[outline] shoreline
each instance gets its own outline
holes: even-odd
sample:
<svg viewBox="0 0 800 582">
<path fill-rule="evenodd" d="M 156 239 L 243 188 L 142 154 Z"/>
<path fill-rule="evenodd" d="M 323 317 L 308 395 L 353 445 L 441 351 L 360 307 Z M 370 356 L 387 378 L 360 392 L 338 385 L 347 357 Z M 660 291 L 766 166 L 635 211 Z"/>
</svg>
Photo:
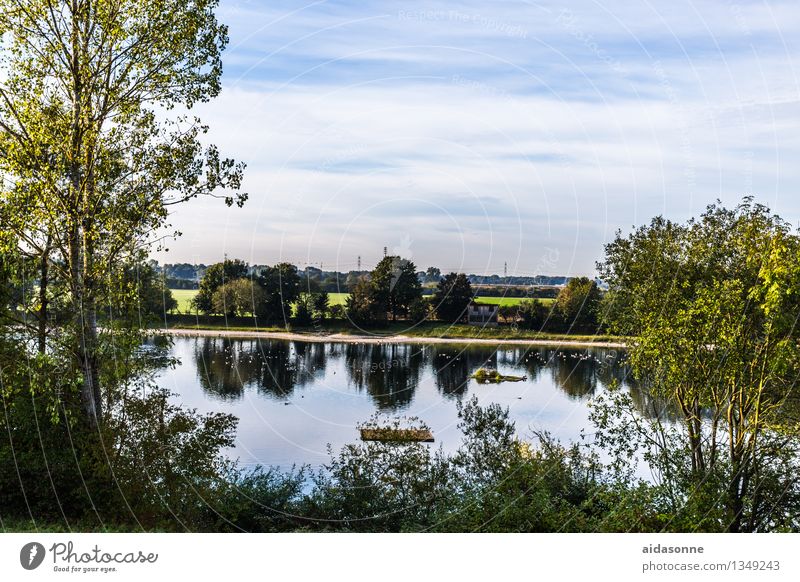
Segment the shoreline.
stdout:
<svg viewBox="0 0 800 582">
<path fill-rule="evenodd" d="M 382 336 L 372 335 L 357 335 L 336 333 L 328 334 L 319 334 L 271 331 L 245 331 L 177 328 L 148 329 L 149 334 L 159 334 L 183 337 L 204 337 L 257 338 L 312 342 L 391 344 L 407 343 L 420 344 L 464 344 L 487 345 L 527 345 L 573 347 L 590 347 L 624 349 L 628 346 L 621 342 L 542 339 L 503 338 L 449 338 L 399 335 Z"/>
</svg>

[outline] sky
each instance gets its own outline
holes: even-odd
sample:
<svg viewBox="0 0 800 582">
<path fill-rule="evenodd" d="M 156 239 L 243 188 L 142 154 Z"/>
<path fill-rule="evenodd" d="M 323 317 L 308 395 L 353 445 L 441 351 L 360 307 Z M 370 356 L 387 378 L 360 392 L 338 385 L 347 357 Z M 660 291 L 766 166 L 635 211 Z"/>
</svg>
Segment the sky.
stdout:
<svg viewBox="0 0 800 582">
<path fill-rule="evenodd" d="M 247 164 L 243 189 L 251 196 L 243 209 L 227 208 L 218 200 L 195 200 L 175 208 L 170 221 L 184 234 L 154 256 L 162 262 L 217 262 L 227 255 L 260 265 L 284 261 L 343 271 L 374 266 L 385 251 L 413 260 L 417 267 L 482 274 L 593 276 L 605 243 L 660 214 L 679 221 L 697 215 L 717 199 L 730 206 L 750 194 L 795 224 L 800 222 L 800 5 L 796 2 L 697 1 L 455 2 L 316 1 L 305 2 L 221 0 L 217 17 L 229 27 L 230 43 L 224 54 L 223 90 L 219 98 L 195 108 L 223 153 Z"/>
</svg>

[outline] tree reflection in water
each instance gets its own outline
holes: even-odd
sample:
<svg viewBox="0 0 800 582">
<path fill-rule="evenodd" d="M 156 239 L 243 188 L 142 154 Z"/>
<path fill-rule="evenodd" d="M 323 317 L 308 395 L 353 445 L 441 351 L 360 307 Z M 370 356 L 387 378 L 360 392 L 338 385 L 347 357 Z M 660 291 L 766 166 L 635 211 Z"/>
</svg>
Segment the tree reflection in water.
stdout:
<svg viewBox="0 0 800 582">
<path fill-rule="evenodd" d="M 552 383 L 571 399 L 580 400 L 596 394 L 599 388 L 618 385 L 630 388 L 634 403 L 643 415 L 651 417 L 657 414 L 669 416 L 671 412 L 637 388 L 632 379 L 622 350 L 593 348 L 580 350 L 564 350 L 546 347 L 502 346 L 479 346 L 352 343 L 334 344 L 263 339 L 205 338 L 195 339 L 194 350 L 195 363 L 201 386 L 206 393 L 225 400 L 240 399 L 249 388 L 271 398 L 286 400 L 299 388 L 316 383 L 324 384 L 329 362 L 343 362 L 348 383 L 360 391 L 365 390 L 380 411 L 402 410 L 412 401 L 426 366 L 430 364 L 430 372 L 437 390 L 446 398 L 459 398 L 467 392 L 472 374 L 482 366 L 527 375 L 529 382 L 541 381 L 543 374 L 548 374 Z"/>
<path fill-rule="evenodd" d="M 432 354 L 431 361 L 434 373 L 436 387 L 444 395 L 450 397 L 460 397 L 466 392 L 469 381 L 473 373 L 482 367 L 497 368 L 497 351 L 491 347 L 479 346 L 470 346 L 463 348 L 448 346 L 434 345 L 431 349 Z"/>
<path fill-rule="evenodd" d="M 410 344 L 367 344 L 353 343 L 346 345 L 344 352 L 346 369 L 351 383 L 360 390 L 366 389 L 379 410 L 396 410 L 401 409 L 409 404 L 419 383 L 421 370 L 427 359 L 427 350 L 422 346 Z"/>
<path fill-rule="evenodd" d="M 289 342 L 277 340 L 245 340 L 225 338 L 199 338 L 195 345 L 194 355 L 200 383 L 204 391 L 219 398 L 229 400 L 241 398 L 246 388 L 255 387 L 259 392 L 271 397 L 283 399 L 291 395 L 296 389 L 324 376 L 326 361 L 325 343 Z"/>
</svg>

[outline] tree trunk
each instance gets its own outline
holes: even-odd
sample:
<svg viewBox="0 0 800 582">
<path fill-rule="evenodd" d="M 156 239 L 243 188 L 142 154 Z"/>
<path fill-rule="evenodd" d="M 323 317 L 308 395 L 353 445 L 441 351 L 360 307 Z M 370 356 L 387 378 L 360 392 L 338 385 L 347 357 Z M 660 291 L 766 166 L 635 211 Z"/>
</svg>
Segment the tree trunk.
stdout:
<svg viewBox="0 0 800 582">
<path fill-rule="evenodd" d="M 92 298 L 86 297 L 84 279 L 85 271 L 83 245 L 80 226 L 73 225 L 70 238 L 70 263 L 71 290 L 73 295 L 74 321 L 75 332 L 77 336 L 77 356 L 82 371 L 83 379 L 81 390 L 81 400 L 87 420 L 91 427 L 95 427 L 101 422 L 101 404 L 97 379 L 96 345 L 97 341 L 96 315 Z"/>
<path fill-rule="evenodd" d="M 49 235 L 47 241 L 42 253 L 40 264 L 39 306 L 38 319 L 38 350 L 40 354 L 46 353 L 48 308 L 47 291 L 49 283 L 49 258 L 51 239 Z"/>
<path fill-rule="evenodd" d="M 83 148 L 88 131 L 86 119 L 90 112 L 84 109 L 85 89 L 82 78 L 86 48 L 81 41 L 82 33 L 85 43 L 87 38 L 80 25 L 84 24 L 78 2 L 72 0 L 72 25 L 70 43 L 72 50 L 71 72 L 72 80 L 72 112 L 71 147 L 69 165 L 69 178 L 73 204 L 69 243 L 70 277 L 76 338 L 76 350 L 83 377 L 81 399 L 87 422 L 92 427 L 97 427 L 102 419 L 102 405 L 98 375 L 97 352 L 97 327 L 94 288 L 91 284 L 93 253 L 87 235 L 91 232 L 86 222 L 92 206 L 87 198 L 90 184 L 85 183 L 87 163 L 86 151 L 91 151 L 91 147 Z"/>
</svg>

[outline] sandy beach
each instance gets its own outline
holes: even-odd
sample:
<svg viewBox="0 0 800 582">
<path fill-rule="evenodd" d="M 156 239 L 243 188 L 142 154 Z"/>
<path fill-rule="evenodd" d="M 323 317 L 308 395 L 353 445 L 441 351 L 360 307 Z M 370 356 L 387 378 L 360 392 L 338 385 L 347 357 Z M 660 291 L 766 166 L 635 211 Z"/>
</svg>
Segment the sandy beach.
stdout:
<svg viewBox="0 0 800 582">
<path fill-rule="evenodd" d="M 411 343 L 418 344 L 453 344 L 547 346 L 562 347 L 591 347 L 623 349 L 627 346 L 623 342 L 562 340 L 512 339 L 490 338 L 445 338 L 396 335 L 387 336 L 371 335 L 304 333 L 265 331 L 207 330 L 193 329 L 160 329 L 151 331 L 155 334 L 180 336 L 247 338 L 257 338 L 312 342 L 366 343 L 379 344 Z"/>
</svg>

